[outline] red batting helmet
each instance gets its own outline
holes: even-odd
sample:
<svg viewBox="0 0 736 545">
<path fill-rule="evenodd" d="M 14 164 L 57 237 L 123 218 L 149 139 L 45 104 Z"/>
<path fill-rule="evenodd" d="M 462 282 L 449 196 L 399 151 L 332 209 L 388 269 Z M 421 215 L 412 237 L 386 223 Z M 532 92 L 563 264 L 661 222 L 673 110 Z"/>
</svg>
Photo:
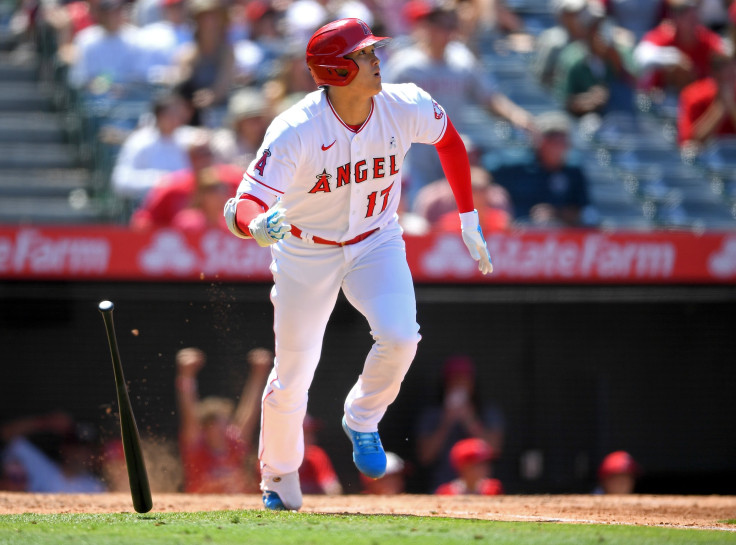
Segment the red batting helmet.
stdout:
<svg viewBox="0 0 736 545">
<path fill-rule="evenodd" d="M 344 57 L 348 54 L 372 45 L 379 47 L 388 43 L 389 38 L 374 36 L 365 22 L 356 18 L 345 18 L 330 23 L 322 27 L 315 32 L 308 43 L 306 51 L 306 61 L 313 78 L 318 86 L 325 85 L 346 86 L 354 79 L 358 72 L 358 68 L 355 62 Z"/>
</svg>

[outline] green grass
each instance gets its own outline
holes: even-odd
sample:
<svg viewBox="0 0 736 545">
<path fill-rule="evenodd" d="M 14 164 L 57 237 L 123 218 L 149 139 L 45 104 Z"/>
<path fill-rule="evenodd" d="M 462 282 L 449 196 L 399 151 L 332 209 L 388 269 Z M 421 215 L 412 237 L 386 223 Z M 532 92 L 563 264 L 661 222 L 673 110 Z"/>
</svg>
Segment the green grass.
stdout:
<svg viewBox="0 0 736 545">
<path fill-rule="evenodd" d="M 554 545 L 661 545 L 715 545 L 723 543 L 736 544 L 736 534 L 728 531 L 699 530 L 609 525 L 581 525 L 550 523 L 516 523 L 427 517 L 372 515 L 329 515 L 256 511 L 218 511 L 194 513 L 41 514 L 0 515 L 0 545 L 56 545 L 61 544 L 84 545 L 158 544 L 175 545 L 195 544 L 280 545 L 364 545 L 431 544 Z"/>
</svg>

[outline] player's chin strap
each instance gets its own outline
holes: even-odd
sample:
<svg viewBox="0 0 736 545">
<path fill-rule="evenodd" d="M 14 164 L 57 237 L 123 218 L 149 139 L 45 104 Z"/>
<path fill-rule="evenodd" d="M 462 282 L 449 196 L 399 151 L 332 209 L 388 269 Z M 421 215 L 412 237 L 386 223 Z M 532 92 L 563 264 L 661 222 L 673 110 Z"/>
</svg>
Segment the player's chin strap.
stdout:
<svg viewBox="0 0 736 545">
<path fill-rule="evenodd" d="M 489 251 L 480 226 L 477 209 L 470 212 L 460 213 L 462 236 L 463 240 L 469 251 L 472 258 L 478 262 L 479 269 L 484 275 L 493 272 L 493 267 Z"/>
</svg>

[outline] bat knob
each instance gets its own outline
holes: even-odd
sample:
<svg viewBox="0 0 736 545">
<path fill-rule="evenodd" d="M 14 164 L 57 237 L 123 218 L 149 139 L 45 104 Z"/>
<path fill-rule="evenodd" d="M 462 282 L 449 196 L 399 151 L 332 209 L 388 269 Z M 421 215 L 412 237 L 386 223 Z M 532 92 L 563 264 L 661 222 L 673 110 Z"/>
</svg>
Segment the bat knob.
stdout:
<svg viewBox="0 0 736 545">
<path fill-rule="evenodd" d="M 107 300 L 104 300 L 99 303 L 98 308 L 101 312 L 108 312 L 113 310 L 114 309 L 114 305 L 111 301 Z"/>
</svg>

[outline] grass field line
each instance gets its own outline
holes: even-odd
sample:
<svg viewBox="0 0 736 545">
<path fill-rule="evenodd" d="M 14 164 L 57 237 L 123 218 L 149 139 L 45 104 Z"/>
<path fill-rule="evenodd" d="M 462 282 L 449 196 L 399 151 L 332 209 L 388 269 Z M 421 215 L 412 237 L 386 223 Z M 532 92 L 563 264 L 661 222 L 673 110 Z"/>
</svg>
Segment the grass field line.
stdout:
<svg viewBox="0 0 736 545">
<path fill-rule="evenodd" d="M 504 512 L 486 512 L 487 518 L 477 520 L 512 521 L 508 519 L 523 521 L 580 524 L 587 524 L 607 526 L 621 525 L 622 526 L 641 526 L 641 524 L 609 521 L 603 522 L 599 520 L 553 517 L 534 515 L 511 514 Z M 736 532 L 736 527 L 718 527 L 714 526 L 710 527 L 683 525 L 674 526 L 671 524 L 664 523 L 662 524 L 651 524 L 652 527 L 704 530 L 716 530 L 728 532 Z M 464 511 L 452 511 L 448 510 L 442 514 L 452 517 L 467 518 L 475 519 L 472 512 Z"/>
</svg>

